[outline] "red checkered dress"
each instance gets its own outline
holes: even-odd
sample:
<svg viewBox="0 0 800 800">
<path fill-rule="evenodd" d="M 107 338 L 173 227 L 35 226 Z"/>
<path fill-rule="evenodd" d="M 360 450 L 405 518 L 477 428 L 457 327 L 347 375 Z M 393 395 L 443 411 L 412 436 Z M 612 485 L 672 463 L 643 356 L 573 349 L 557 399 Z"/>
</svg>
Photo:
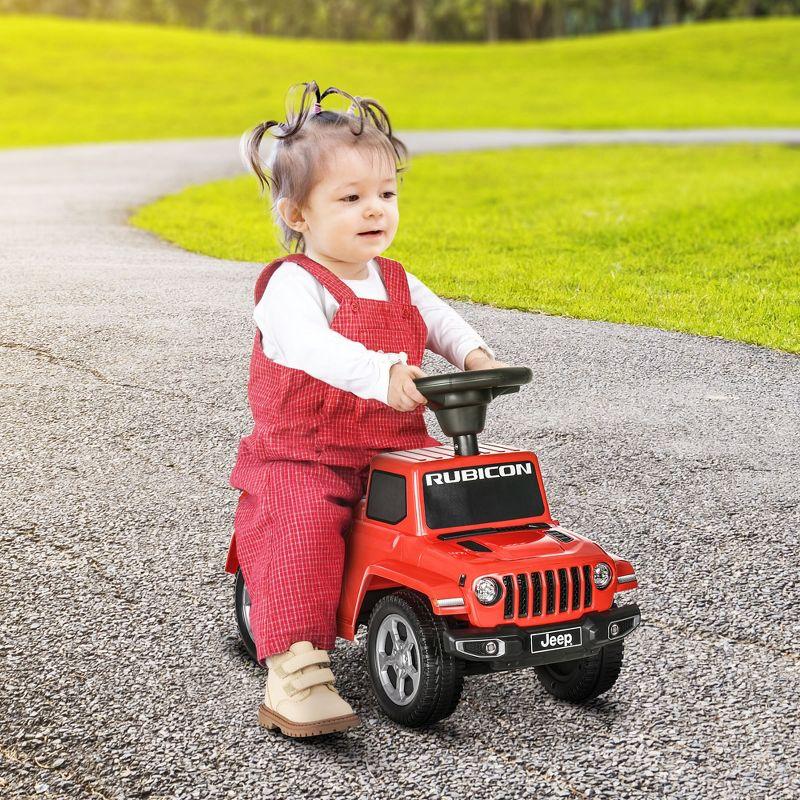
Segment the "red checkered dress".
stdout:
<svg viewBox="0 0 800 800">
<path fill-rule="evenodd" d="M 366 400 L 315 378 L 301 370 L 281 366 L 264 355 L 257 328 L 252 351 L 248 396 L 255 423 L 252 434 L 242 439 L 230 481 L 233 487 L 242 490 L 234 521 L 237 554 L 251 600 L 250 620 L 259 659 L 287 650 L 292 643 L 306 639 L 319 648 L 329 650 L 335 646 L 336 623 L 345 548 L 342 536 L 351 523 L 353 508 L 364 494 L 371 457 L 382 451 L 423 447 L 441 444 L 427 434 L 421 406 L 410 412 L 398 412 L 379 400 Z M 283 261 L 293 261 L 311 273 L 340 304 L 330 328 L 374 351 L 407 352 L 409 364 L 421 365 L 428 328 L 411 300 L 405 271 L 399 262 L 378 256 L 389 301 L 360 298 L 329 270 L 301 253 L 278 258 L 263 269 L 255 285 L 255 303 L 259 302 L 271 276 Z"/>
</svg>

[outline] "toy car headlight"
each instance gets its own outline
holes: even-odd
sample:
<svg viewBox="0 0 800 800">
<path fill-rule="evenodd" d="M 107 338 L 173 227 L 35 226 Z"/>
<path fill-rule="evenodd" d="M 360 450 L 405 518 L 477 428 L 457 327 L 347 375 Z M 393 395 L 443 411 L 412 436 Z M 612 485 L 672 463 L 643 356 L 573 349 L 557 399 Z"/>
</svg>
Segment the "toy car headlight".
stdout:
<svg viewBox="0 0 800 800">
<path fill-rule="evenodd" d="M 481 604 L 489 606 L 495 603 L 500 599 L 501 593 L 501 588 L 499 582 L 495 579 L 490 577 L 477 578 L 473 585 L 473 590 L 477 598 Z"/>
<path fill-rule="evenodd" d="M 594 567 L 593 576 L 596 588 L 601 589 L 605 589 L 610 584 L 612 577 L 612 571 L 610 567 L 607 563 L 601 562 Z"/>
</svg>

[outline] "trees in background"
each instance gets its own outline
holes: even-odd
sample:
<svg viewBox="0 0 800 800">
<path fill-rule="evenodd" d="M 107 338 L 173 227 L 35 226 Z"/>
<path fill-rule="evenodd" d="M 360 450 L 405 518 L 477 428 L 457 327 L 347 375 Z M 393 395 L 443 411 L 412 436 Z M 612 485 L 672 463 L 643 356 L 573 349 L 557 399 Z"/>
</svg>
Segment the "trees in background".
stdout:
<svg viewBox="0 0 800 800">
<path fill-rule="evenodd" d="M 0 11 L 56 14 L 65 16 L 152 22 L 250 32 L 255 34 L 321 38 L 420 41 L 536 39 L 569 36 L 621 29 L 651 27 L 711 19 L 800 14 L 800 0 L 582 0 L 382 0 L 0 0 Z"/>
</svg>

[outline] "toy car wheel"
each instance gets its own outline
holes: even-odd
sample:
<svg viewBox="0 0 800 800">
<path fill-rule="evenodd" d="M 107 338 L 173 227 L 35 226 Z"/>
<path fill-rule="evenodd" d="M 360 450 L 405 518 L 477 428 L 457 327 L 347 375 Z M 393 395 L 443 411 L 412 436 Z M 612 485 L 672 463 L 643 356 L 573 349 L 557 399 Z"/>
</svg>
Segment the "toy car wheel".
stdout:
<svg viewBox="0 0 800 800">
<path fill-rule="evenodd" d="M 445 621 L 433 613 L 426 598 L 409 590 L 401 590 L 380 599 L 373 608 L 368 623 L 367 648 L 368 668 L 374 691 L 382 710 L 393 720 L 410 728 L 432 724 L 452 714 L 459 702 L 463 685 L 463 663 L 444 652 L 443 633 L 446 629 Z"/>
<path fill-rule="evenodd" d="M 533 667 L 543 687 L 553 696 L 570 702 L 579 703 L 596 697 L 611 688 L 619 676 L 622 664 L 624 649 L 623 641 L 619 640 L 606 645 L 590 657 Z M 616 604 L 612 603 L 612 608 L 617 608 Z"/>
<path fill-rule="evenodd" d="M 237 625 L 244 646 L 251 658 L 258 663 L 256 645 L 253 638 L 250 623 L 250 598 L 246 587 L 241 569 L 238 569 L 236 574 L 235 589 L 235 613 Z"/>
</svg>

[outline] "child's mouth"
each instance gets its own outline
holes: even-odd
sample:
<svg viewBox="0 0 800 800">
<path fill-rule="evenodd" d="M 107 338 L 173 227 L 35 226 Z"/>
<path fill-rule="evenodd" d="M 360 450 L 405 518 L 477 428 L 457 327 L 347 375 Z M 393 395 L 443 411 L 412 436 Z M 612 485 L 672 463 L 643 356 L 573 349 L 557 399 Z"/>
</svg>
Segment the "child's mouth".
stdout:
<svg viewBox="0 0 800 800">
<path fill-rule="evenodd" d="M 383 235 L 383 230 L 375 230 L 371 231 L 367 231 L 357 234 L 362 237 L 371 238 L 377 237 Z"/>
</svg>

